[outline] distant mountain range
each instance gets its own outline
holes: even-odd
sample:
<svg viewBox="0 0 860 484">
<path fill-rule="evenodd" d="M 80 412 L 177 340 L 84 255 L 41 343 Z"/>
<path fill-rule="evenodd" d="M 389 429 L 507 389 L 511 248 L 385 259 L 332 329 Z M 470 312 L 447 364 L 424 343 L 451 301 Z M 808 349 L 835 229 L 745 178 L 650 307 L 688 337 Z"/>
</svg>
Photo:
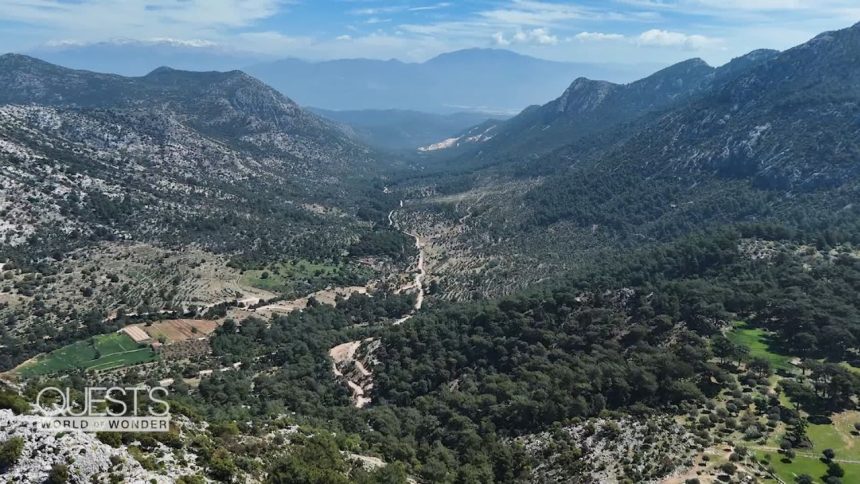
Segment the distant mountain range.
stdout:
<svg viewBox="0 0 860 484">
<path fill-rule="evenodd" d="M 301 104 L 327 109 L 355 110 L 376 109 L 400 109 L 442 113 L 465 111 L 491 112 L 512 114 L 531 104 L 542 103 L 566 86 L 572 78 L 583 76 L 620 81 L 632 80 L 648 71 L 651 66 L 627 66 L 552 62 L 497 49 L 468 49 L 441 55 L 422 63 L 406 63 L 395 60 L 386 61 L 358 59 L 311 62 L 295 59 L 287 59 L 248 67 L 246 71 L 283 92 L 287 92 Z"/>
<path fill-rule="evenodd" d="M 684 61 L 628 84 L 621 84 L 579 77 L 556 99 L 541 106 L 531 106 L 507 121 L 477 126 L 466 131 L 456 138 L 443 140 L 424 149 L 428 151 L 457 148 L 467 151 L 483 151 L 483 157 L 495 157 L 498 151 L 518 151 L 534 156 L 591 136 L 611 127 L 630 122 L 650 112 L 655 112 L 686 100 L 699 93 L 704 92 L 732 79 L 758 63 L 776 56 L 780 52 L 769 50 L 757 50 L 716 68 L 697 58 Z"/>
<path fill-rule="evenodd" d="M 89 44 L 66 44 L 40 48 L 26 53 L 52 63 L 72 68 L 140 77 L 160 66 L 196 71 L 223 71 L 240 69 L 262 80 L 303 105 L 332 110 L 413 110 L 448 114 L 465 111 L 488 112 L 511 115 L 532 104 L 541 104 L 568 85 L 571 79 L 581 76 L 618 82 L 624 82 L 639 78 L 658 67 L 652 64 L 632 65 L 553 62 L 497 49 L 470 49 L 443 54 L 420 64 L 392 60 L 352 59 L 312 61 L 289 58 L 277 60 L 257 54 L 205 43 L 190 43 L 169 40 L 149 41 L 122 40 Z"/>
<path fill-rule="evenodd" d="M 715 69 L 698 58 L 684 61 L 631 84 L 617 84 L 580 78 L 575 80 L 560 97 L 542 106 L 530 107 L 508 121 L 481 123 L 456 136 L 425 146 L 425 179 L 468 171 L 486 185 L 475 191 L 500 191 L 508 184 L 519 187 L 526 178 L 541 182 L 524 194 L 499 199 L 492 208 L 512 236 L 524 235 L 523 227 L 563 227 L 567 230 L 598 231 L 627 240 L 666 240 L 692 230 L 723 223 L 772 221 L 804 227 L 817 218 L 847 216 L 857 210 L 860 170 L 860 23 L 850 28 L 821 34 L 808 42 L 786 51 L 756 50 Z M 454 177 L 453 185 L 462 190 L 461 180 Z"/>
<path fill-rule="evenodd" d="M 203 42 L 186 42 L 167 39 L 148 41 L 120 40 L 83 44 L 67 43 L 37 48 L 23 53 L 52 63 L 71 68 L 130 76 L 142 76 L 161 66 L 169 66 L 176 69 L 195 71 L 228 71 L 272 59 L 268 57 L 250 52 L 224 48 L 214 44 Z"/>
</svg>

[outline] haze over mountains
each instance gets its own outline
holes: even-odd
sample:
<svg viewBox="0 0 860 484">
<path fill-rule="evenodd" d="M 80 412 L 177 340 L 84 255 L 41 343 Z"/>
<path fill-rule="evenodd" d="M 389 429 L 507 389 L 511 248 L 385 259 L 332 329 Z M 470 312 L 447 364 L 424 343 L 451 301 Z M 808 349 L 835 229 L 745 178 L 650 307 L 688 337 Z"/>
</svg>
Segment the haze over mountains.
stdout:
<svg viewBox="0 0 860 484">
<path fill-rule="evenodd" d="M 531 104 L 541 103 L 568 84 L 570 79 L 579 76 L 623 81 L 633 79 L 651 67 L 584 64 L 552 62 L 497 49 L 469 49 L 441 55 L 422 63 L 405 63 L 395 60 L 384 61 L 355 59 L 312 63 L 296 59 L 288 59 L 248 67 L 246 71 L 283 92 L 289 92 L 299 103 L 325 109 L 355 110 L 368 109 L 401 109 L 443 113 L 470 111 L 512 114 Z"/>
<path fill-rule="evenodd" d="M 482 113 L 463 112 L 448 114 L 438 114 L 415 111 L 399 110 L 378 110 L 334 111 L 315 108 L 308 108 L 323 117 L 340 123 L 349 129 L 360 139 L 369 145 L 391 150 L 407 150 L 412 151 L 490 119 L 497 120 L 504 119 L 504 116 Z"/>
<path fill-rule="evenodd" d="M 181 70 L 202 71 L 228 71 L 271 59 L 266 56 L 241 50 L 224 48 L 215 44 L 204 42 L 185 42 L 167 39 L 147 41 L 121 39 L 117 40 L 85 44 L 65 43 L 44 46 L 21 53 L 66 67 L 127 76 L 142 76 L 159 67 L 166 66 Z"/>
<path fill-rule="evenodd" d="M 34 50 L 31 55 L 67 67 L 139 77 L 161 66 L 187 70 L 227 70 L 240 69 L 262 80 L 302 105 L 332 110 L 397 109 L 451 114 L 462 110 L 512 115 L 529 105 L 545 102 L 577 76 L 619 81 L 633 80 L 655 69 L 653 65 L 598 64 L 553 62 L 498 49 L 470 49 L 443 54 L 420 64 L 393 60 L 351 59 L 312 61 L 296 59 L 266 60 L 257 55 L 212 45 L 191 45 L 168 41 L 140 42 L 132 40 L 81 45 L 61 45 Z"/>
</svg>

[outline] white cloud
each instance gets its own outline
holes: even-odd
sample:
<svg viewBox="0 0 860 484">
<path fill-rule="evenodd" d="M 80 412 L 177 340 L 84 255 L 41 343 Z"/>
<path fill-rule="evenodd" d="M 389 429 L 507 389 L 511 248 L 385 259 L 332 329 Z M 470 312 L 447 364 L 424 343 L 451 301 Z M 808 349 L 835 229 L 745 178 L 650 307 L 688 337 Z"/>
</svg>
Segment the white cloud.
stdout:
<svg viewBox="0 0 860 484">
<path fill-rule="evenodd" d="M 658 29 L 652 29 L 643 32 L 637 36 L 629 37 L 621 34 L 594 32 L 582 32 L 566 40 L 570 41 L 591 42 L 623 42 L 639 46 L 679 48 L 696 50 L 721 46 L 722 40 L 697 34 L 690 34 Z"/>
<path fill-rule="evenodd" d="M 572 39 L 582 41 L 595 41 L 599 42 L 604 41 L 616 41 L 625 40 L 626 37 L 624 35 L 611 33 L 589 32 L 581 32 L 575 35 Z"/>
<path fill-rule="evenodd" d="M 681 47 L 693 50 L 714 46 L 720 43 L 719 39 L 710 38 L 702 35 L 694 34 L 690 35 L 682 33 L 658 29 L 651 29 L 640 34 L 636 40 L 639 45 L 648 46 L 673 47 Z"/>
<path fill-rule="evenodd" d="M 546 28 L 536 28 L 528 30 L 517 30 L 509 39 L 501 32 L 496 32 L 492 37 L 496 44 L 502 46 L 507 46 L 513 44 L 551 45 L 558 44 L 558 38 L 550 33 Z"/>
<path fill-rule="evenodd" d="M 433 4 L 409 6 L 411 5 L 398 5 L 379 7 L 369 7 L 354 9 L 349 12 L 352 14 L 366 16 L 376 16 L 401 12 L 419 12 L 437 10 L 446 8 L 452 5 L 450 2 L 441 2 Z"/>
<path fill-rule="evenodd" d="M 343 41 L 348 41 L 352 40 L 352 36 L 350 35 L 348 35 L 344 34 L 346 35 L 341 35 L 336 37 L 336 40 Z"/>
<path fill-rule="evenodd" d="M 219 45 L 218 43 L 207 40 L 199 39 L 180 39 L 160 37 L 149 39 L 149 42 L 161 44 L 167 44 L 177 46 L 201 48 L 211 47 L 215 47 Z"/>
<path fill-rule="evenodd" d="M 424 11 L 437 10 L 449 7 L 452 5 L 450 2 L 442 2 L 437 4 L 429 5 L 412 7 L 408 9 L 409 11 L 416 12 Z"/>
<path fill-rule="evenodd" d="M 489 21 L 504 24 L 536 26 L 545 26 L 564 21 L 583 18 L 588 16 L 587 11 L 574 5 L 553 3 L 531 0 L 514 0 L 507 7 L 488 10 L 480 12 L 480 16 Z"/>
<path fill-rule="evenodd" d="M 501 32 L 497 32 L 492 35 L 495 44 L 499 46 L 506 46 L 510 45 L 511 42 L 505 38 L 504 34 Z"/>
<path fill-rule="evenodd" d="M 234 29 L 248 27 L 277 13 L 289 1 L 279 0 L 127 0 L 119 2 L 112 0 L 80 0 L 73 2 L 61 0 L 19 0 L 14 2 L 2 1 L 2 20 L 31 25 L 50 32 L 58 37 L 85 41 L 102 40 L 119 36 L 142 39 L 153 38 L 216 38 L 223 29 Z"/>
</svg>

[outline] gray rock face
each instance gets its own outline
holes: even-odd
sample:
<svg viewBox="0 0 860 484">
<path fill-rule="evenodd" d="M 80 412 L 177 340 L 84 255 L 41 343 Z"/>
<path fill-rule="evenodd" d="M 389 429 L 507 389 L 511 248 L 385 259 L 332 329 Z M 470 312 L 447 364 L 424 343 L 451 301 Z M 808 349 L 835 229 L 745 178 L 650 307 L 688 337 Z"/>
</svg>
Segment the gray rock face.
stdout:
<svg viewBox="0 0 860 484">
<path fill-rule="evenodd" d="M 200 472 L 194 466 L 179 466 L 166 447 L 160 449 L 167 457 L 161 460 L 165 465 L 164 473 L 154 473 L 143 468 L 131 455 L 125 447 L 113 448 L 99 441 L 94 434 L 79 432 L 50 433 L 33 430 L 31 424 L 12 414 L 11 410 L 0 410 L 0 443 L 12 437 L 21 437 L 24 441 L 24 449 L 18 462 L 3 475 L 3 482 L 40 483 L 45 481 L 52 467 L 57 464 L 64 464 L 68 466 L 73 482 L 90 482 L 94 479 L 107 478 L 108 474 L 113 473 L 123 476 L 127 482 L 149 482 L 153 479 L 160 484 L 173 482 L 180 476 Z M 111 463 L 112 458 L 120 464 Z"/>
<path fill-rule="evenodd" d="M 367 149 L 352 141 L 337 127 L 302 109 L 290 99 L 241 71 L 219 72 L 188 72 L 162 67 L 143 77 L 124 77 L 63 68 L 27 56 L 7 54 L 0 57 L 0 82 L 6 87 L 0 95 L 0 104 L 36 104 L 47 106 L 88 110 L 97 109 L 115 112 L 138 112 L 157 113 L 238 149 L 251 147 L 265 153 L 319 162 L 354 161 L 367 155 Z"/>
<path fill-rule="evenodd" d="M 348 180 L 365 176 L 377 168 L 372 153 L 333 124 L 305 111 L 283 95 L 242 72 L 185 72 L 162 67 L 143 77 L 132 78 L 66 69 L 22 55 L 0 55 L 0 123 L 0 209 L 5 214 L 0 224 L 0 245 L 47 244 L 46 239 L 67 241 L 93 238 L 171 241 L 191 235 L 199 241 L 206 231 L 176 229 L 228 218 L 282 232 L 268 238 L 282 240 L 305 233 L 309 224 L 302 220 L 321 217 L 302 208 L 308 203 L 329 204 L 346 199 L 362 188 Z M 221 234 L 204 244 L 215 250 L 235 250 L 254 245 L 253 240 L 227 242 Z M 277 224 L 270 224 L 273 207 L 298 213 Z"/>
<path fill-rule="evenodd" d="M 581 483 L 656 482 L 661 482 L 664 477 L 685 467 L 696 452 L 695 437 L 668 417 L 657 416 L 647 422 L 628 417 L 617 419 L 595 418 L 581 424 L 562 428 L 557 431 L 531 435 L 516 440 L 525 447 L 526 452 L 538 458 L 541 464 L 533 469 L 531 477 L 533 482 L 556 483 Z"/>
</svg>

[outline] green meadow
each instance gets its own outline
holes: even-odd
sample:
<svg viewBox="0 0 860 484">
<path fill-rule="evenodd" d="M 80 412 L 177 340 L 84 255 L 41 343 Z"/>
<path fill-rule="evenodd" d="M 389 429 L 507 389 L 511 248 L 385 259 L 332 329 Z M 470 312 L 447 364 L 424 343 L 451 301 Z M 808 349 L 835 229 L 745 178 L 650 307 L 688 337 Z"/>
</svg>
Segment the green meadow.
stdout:
<svg viewBox="0 0 860 484">
<path fill-rule="evenodd" d="M 832 424 L 810 424 L 807 430 L 807 434 L 813 444 L 812 448 L 795 449 L 797 454 L 795 458 L 788 462 L 783 461 L 784 456 L 774 451 L 755 450 L 757 457 L 762 460 L 766 454 L 770 456 L 769 461 L 777 475 L 786 482 L 792 483 L 797 476 L 804 474 L 811 476 L 817 482 L 824 482 L 822 478 L 827 473 L 827 466 L 821 459 L 824 449 L 833 449 L 836 455 L 835 459 L 844 470 L 845 475 L 841 482 L 860 482 L 860 437 L 851 433 L 854 429 L 854 423 L 860 422 L 860 412 L 845 412 L 833 416 L 834 420 Z"/>
<path fill-rule="evenodd" d="M 280 294 L 300 296 L 308 294 L 324 288 L 329 285 L 349 285 L 364 284 L 371 274 L 368 269 L 360 266 L 341 263 L 317 262 L 302 259 L 273 263 L 261 269 L 246 270 L 242 275 L 240 283 L 244 285 Z"/>
<path fill-rule="evenodd" d="M 785 482 L 790 483 L 795 482 L 796 477 L 805 474 L 811 476 L 815 482 L 822 482 L 827 470 L 827 465 L 821 459 L 824 449 L 833 449 L 836 454 L 836 460 L 845 471 L 845 476 L 841 482 L 860 482 L 860 436 L 854 427 L 854 423 L 860 423 L 860 412 L 844 412 L 832 415 L 832 422 L 823 424 L 808 424 L 807 435 L 813 444 L 812 448 L 796 448 L 796 457 L 790 460 L 782 460 L 786 457 L 775 450 L 781 435 L 774 435 L 773 441 L 769 441 L 766 447 L 753 448 L 759 460 L 767 458 L 777 476 Z M 737 322 L 727 336 L 733 343 L 748 347 L 750 357 L 762 358 L 768 361 L 774 369 L 790 370 L 794 367 L 790 363 L 792 356 L 780 354 L 773 350 L 769 340 L 770 336 L 766 330 L 751 327 L 743 322 Z M 785 394 L 780 393 L 780 403 L 788 407 L 795 406 Z"/>
<path fill-rule="evenodd" d="M 127 335 L 123 333 L 113 333 L 105 335 L 100 335 L 68 345 L 46 354 L 38 356 L 33 360 L 22 365 L 15 370 L 18 375 L 28 377 L 52 374 L 75 370 L 106 370 L 153 361 L 158 357 L 149 346 L 136 343 Z"/>
<path fill-rule="evenodd" d="M 768 332 L 760 328 L 754 328 L 749 326 L 744 322 L 736 322 L 733 329 L 726 336 L 736 344 L 746 346 L 749 350 L 750 357 L 755 357 L 762 358 L 768 361 L 774 369 L 781 369 L 788 370 L 792 368 L 790 361 L 792 357 L 779 354 L 771 350 Z"/>
</svg>

